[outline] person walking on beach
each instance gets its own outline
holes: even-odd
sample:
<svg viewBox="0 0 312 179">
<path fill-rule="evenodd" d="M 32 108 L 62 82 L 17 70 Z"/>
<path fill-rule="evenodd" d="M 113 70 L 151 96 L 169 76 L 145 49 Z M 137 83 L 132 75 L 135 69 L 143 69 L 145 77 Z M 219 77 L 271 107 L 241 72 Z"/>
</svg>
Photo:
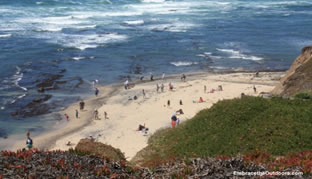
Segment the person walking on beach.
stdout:
<svg viewBox="0 0 312 179">
<path fill-rule="evenodd" d="M 164 84 L 162 82 L 161 87 L 161 92 L 164 92 Z"/>
<path fill-rule="evenodd" d="M 79 118 L 79 113 L 77 109 L 76 108 L 75 113 L 76 118 Z"/>
<path fill-rule="evenodd" d="M 108 119 L 107 115 L 108 115 L 106 111 L 104 111 L 104 118 L 107 119 Z"/>
<path fill-rule="evenodd" d="M 97 109 L 95 109 L 94 114 L 95 120 L 99 120 L 99 114 Z"/>
<path fill-rule="evenodd" d="M 206 93 L 207 88 L 205 84 L 204 87 L 204 93 Z"/>
<path fill-rule="evenodd" d="M 98 88 L 95 88 L 95 96 L 98 96 L 99 92 Z"/>
<path fill-rule="evenodd" d="M 81 100 L 80 104 L 79 102 L 80 106 L 80 110 L 84 110 L 84 108 L 85 104 L 83 100 Z"/>
<path fill-rule="evenodd" d="M 257 92 L 255 85 L 253 87 L 254 93 L 258 93 Z"/>
<path fill-rule="evenodd" d="M 153 74 L 151 74 L 150 79 L 151 81 L 155 80 L 153 78 Z"/>
<path fill-rule="evenodd" d="M 128 79 L 127 79 L 124 84 L 124 87 L 127 91 L 129 83 Z"/>
<path fill-rule="evenodd" d="M 165 77 L 165 73 L 163 73 L 162 75 L 162 79 L 163 81 Z"/>
<path fill-rule="evenodd" d="M 143 96 L 144 99 L 146 96 L 144 89 L 142 90 Z"/>
</svg>

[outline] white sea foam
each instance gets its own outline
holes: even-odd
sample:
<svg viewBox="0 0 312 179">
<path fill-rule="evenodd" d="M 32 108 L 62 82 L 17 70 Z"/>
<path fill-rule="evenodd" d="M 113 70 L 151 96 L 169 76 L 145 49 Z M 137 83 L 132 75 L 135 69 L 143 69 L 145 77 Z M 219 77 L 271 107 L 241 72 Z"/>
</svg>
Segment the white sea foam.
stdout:
<svg viewBox="0 0 312 179">
<path fill-rule="evenodd" d="M 39 2 L 39 1 L 35 3 L 38 5 L 44 4 L 42 3 L 44 2 Z"/>
<path fill-rule="evenodd" d="M 178 67 L 181 66 L 189 66 L 198 64 L 198 62 L 194 62 L 182 61 L 178 61 L 177 62 L 173 62 L 169 63 L 171 64 Z"/>
<path fill-rule="evenodd" d="M 0 38 L 8 38 L 12 36 L 12 34 L 0 34 Z"/>
<path fill-rule="evenodd" d="M 144 24 L 144 21 L 142 20 L 136 20 L 132 21 L 124 21 L 125 24 L 132 25 L 140 25 Z"/>
<path fill-rule="evenodd" d="M 200 26 L 190 23 L 184 22 L 174 21 L 171 23 L 165 24 L 161 24 L 151 25 L 144 27 L 148 29 L 149 30 L 156 31 L 160 31 L 177 32 L 187 32 L 189 29 Z"/>
<path fill-rule="evenodd" d="M 236 59 L 252 60 L 255 61 L 263 60 L 263 58 L 255 56 L 249 55 L 244 54 L 239 51 L 231 49 L 219 49 L 217 48 L 218 51 L 224 52 L 230 54 L 229 58 Z"/>
<path fill-rule="evenodd" d="M 81 35 L 65 35 L 60 39 L 52 39 L 50 40 L 54 40 L 55 43 L 58 43 L 67 47 L 71 47 L 76 48 L 82 50 L 84 50 L 88 48 L 97 48 L 97 47 L 108 43 L 112 43 L 121 42 L 127 39 L 127 36 L 114 33 L 109 33 L 105 34 L 101 34 Z"/>
<path fill-rule="evenodd" d="M 71 59 L 78 61 L 86 58 L 84 57 L 74 57 Z"/>
<path fill-rule="evenodd" d="M 212 59 L 220 59 L 223 57 L 212 55 L 212 53 L 210 52 L 205 52 L 202 54 L 200 54 L 196 56 L 207 58 L 208 57 Z"/>
<path fill-rule="evenodd" d="M 27 91 L 27 88 L 23 87 L 19 85 L 19 80 L 20 82 L 23 78 L 23 73 L 22 73 L 20 68 L 17 66 L 16 67 L 17 71 L 16 72 L 11 78 L 12 81 L 15 86 L 25 91 Z"/>
<path fill-rule="evenodd" d="M 80 26 L 76 26 L 73 28 L 84 29 L 92 29 L 96 28 L 97 25 L 82 25 Z"/>
</svg>

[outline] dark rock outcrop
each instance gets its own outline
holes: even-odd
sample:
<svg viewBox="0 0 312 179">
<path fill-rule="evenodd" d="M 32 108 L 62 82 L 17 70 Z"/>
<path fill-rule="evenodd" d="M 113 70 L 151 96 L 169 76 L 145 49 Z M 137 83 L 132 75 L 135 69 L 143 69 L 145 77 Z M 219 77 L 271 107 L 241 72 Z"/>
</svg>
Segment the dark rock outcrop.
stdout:
<svg viewBox="0 0 312 179">
<path fill-rule="evenodd" d="M 11 113 L 12 116 L 29 117 L 45 114 L 49 113 L 50 111 L 50 107 L 48 104 L 44 104 L 44 102 L 49 100 L 52 96 L 47 94 L 46 95 L 42 95 L 33 99 L 32 101 L 27 104 L 28 105 L 23 106 L 19 109 L 14 112 Z"/>
<path fill-rule="evenodd" d="M 303 48 L 300 56 L 298 56 L 290 68 L 287 72 L 285 76 L 281 79 L 280 84 L 276 86 L 272 93 L 275 95 L 285 96 L 288 97 L 298 93 L 305 92 L 312 92 L 312 46 L 308 46 L 308 47 Z"/>
</svg>

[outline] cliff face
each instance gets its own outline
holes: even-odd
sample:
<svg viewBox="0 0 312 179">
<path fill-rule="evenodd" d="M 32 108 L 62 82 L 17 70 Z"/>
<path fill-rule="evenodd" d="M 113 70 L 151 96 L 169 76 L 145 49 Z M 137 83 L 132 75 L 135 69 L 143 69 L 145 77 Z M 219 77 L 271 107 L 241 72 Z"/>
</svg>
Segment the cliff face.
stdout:
<svg viewBox="0 0 312 179">
<path fill-rule="evenodd" d="M 274 90 L 271 92 L 275 95 L 286 96 L 291 96 L 297 93 L 304 92 L 312 92 L 312 46 L 309 46 L 302 49 L 302 52 L 300 56 L 298 56 L 288 71 L 287 71 L 285 76 L 281 79 L 280 84 L 276 86 Z"/>
</svg>

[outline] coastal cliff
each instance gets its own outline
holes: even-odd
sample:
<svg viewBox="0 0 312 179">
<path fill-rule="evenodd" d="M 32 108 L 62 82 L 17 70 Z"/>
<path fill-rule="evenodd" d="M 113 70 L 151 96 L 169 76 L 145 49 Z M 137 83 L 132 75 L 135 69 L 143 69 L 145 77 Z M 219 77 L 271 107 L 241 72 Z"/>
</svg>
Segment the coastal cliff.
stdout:
<svg viewBox="0 0 312 179">
<path fill-rule="evenodd" d="M 280 84 L 278 84 L 272 92 L 274 95 L 285 96 L 291 96 L 298 93 L 305 92 L 311 92 L 312 90 L 312 46 L 308 46 L 304 48 L 303 48 L 300 56 L 298 56 L 289 69 L 284 77 L 281 79 Z"/>
</svg>

